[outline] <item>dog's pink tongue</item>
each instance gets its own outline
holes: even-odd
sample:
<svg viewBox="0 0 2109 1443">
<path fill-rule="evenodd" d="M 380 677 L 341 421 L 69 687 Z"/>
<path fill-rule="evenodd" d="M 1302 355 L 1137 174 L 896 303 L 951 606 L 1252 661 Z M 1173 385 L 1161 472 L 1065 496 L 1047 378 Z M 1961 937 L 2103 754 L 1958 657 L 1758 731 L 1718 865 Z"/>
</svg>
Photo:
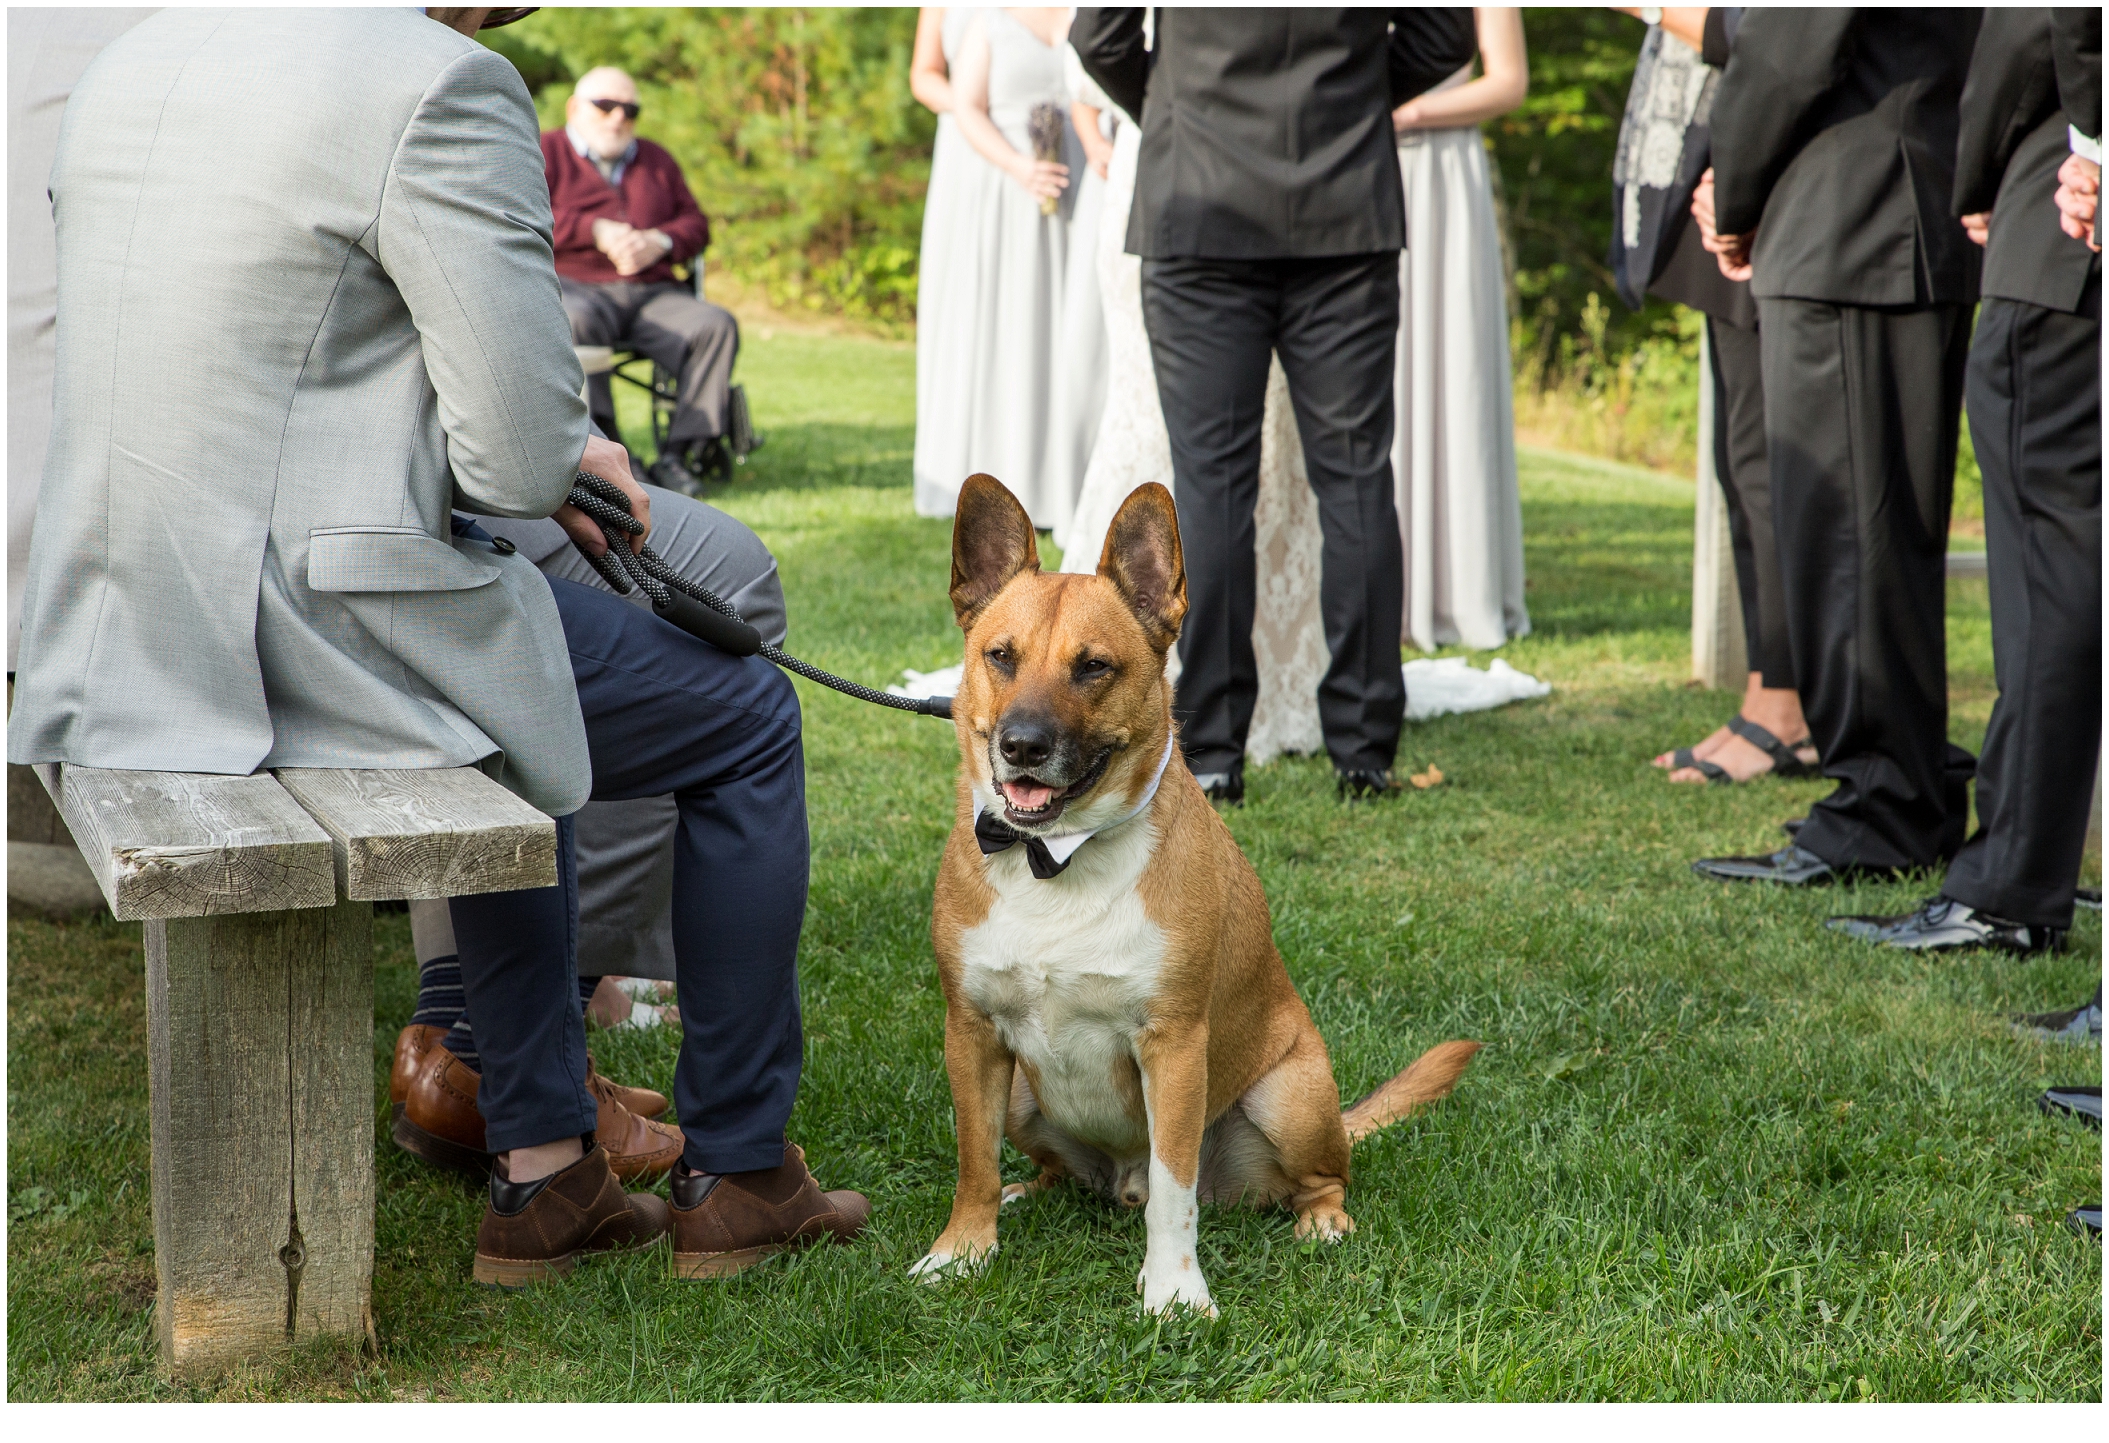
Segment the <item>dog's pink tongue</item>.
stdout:
<svg viewBox="0 0 2109 1443">
<path fill-rule="evenodd" d="M 1014 808 L 1021 812 L 1037 811 L 1046 806 L 1052 798 L 1055 789 L 1029 781 L 1010 781 L 1002 784 L 1007 799 Z"/>
</svg>

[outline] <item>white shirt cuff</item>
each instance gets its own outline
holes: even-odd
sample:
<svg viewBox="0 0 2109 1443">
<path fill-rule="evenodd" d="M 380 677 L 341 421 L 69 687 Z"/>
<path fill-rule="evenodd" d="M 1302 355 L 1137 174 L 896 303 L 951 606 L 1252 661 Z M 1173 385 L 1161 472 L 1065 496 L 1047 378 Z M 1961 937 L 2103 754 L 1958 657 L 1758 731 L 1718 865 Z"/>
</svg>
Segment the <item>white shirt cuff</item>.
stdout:
<svg viewBox="0 0 2109 1443">
<path fill-rule="evenodd" d="M 2068 138 L 2071 152 L 2093 162 L 2099 166 L 2102 162 L 2102 152 L 2100 139 L 2086 137 L 2075 127 L 2068 125 Z"/>
</svg>

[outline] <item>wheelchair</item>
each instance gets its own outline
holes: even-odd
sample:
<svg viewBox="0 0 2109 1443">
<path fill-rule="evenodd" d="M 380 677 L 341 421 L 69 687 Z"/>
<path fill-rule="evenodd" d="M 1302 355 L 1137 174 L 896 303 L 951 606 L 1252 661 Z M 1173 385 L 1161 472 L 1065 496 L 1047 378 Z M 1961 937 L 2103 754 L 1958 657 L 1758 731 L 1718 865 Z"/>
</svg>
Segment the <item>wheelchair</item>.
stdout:
<svg viewBox="0 0 2109 1443">
<path fill-rule="evenodd" d="M 650 422 L 657 458 L 647 472 L 654 483 L 696 497 L 711 482 L 727 483 L 765 439 L 754 431 L 744 386 L 734 382 L 729 388 L 725 434 L 698 445 L 687 458 L 668 454 L 666 447 L 679 397 L 680 374 L 662 367 L 641 352 L 619 347 L 579 347 L 582 362 L 588 363 L 590 397 L 590 376 L 599 371 L 646 392 L 650 398 Z M 676 279 L 703 299 L 704 267 L 701 255 L 691 261 L 674 267 Z M 609 415 L 595 417 L 612 441 L 623 444 L 612 411 L 612 387 Z M 596 354 L 605 352 L 605 364 L 599 362 Z"/>
</svg>

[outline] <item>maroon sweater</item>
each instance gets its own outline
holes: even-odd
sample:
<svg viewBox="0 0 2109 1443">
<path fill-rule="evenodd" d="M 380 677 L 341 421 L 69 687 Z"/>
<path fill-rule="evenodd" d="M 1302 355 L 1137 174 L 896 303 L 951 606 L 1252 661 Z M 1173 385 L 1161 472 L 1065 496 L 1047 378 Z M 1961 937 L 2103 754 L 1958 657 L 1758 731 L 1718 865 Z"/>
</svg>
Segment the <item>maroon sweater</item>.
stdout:
<svg viewBox="0 0 2109 1443">
<path fill-rule="evenodd" d="M 699 255 L 709 243 L 709 223 L 696 204 L 677 163 L 665 149 L 640 138 L 633 158 L 623 172 L 620 186 L 611 186 L 591 161 L 579 155 L 562 128 L 540 135 L 554 220 L 555 266 L 559 275 L 583 282 L 604 283 L 623 281 L 647 283 L 673 281 L 672 264 Z M 670 254 L 637 275 L 621 277 L 608 257 L 593 245 L 593 221 L 605 217 L 621 220 L 641 230 L 659 229 L 674 243 Z"/>
</svg>

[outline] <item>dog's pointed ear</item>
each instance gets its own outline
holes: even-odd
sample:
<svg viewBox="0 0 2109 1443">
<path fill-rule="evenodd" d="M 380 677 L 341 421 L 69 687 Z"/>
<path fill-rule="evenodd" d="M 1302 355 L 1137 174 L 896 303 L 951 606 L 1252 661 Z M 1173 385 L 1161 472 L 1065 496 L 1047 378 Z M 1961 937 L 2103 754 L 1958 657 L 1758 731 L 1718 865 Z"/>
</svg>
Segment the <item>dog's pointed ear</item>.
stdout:
<svg viewBox="0 0 2109 1443">
<path fill-rule="evenodd" d="M 1177 638 L 1188 607 L 1181 545 L 1173 497 L 1162 485 L 1152 482 L 1135 489 L 1126 499 L 1109 528 L 1097 573 L 1111 582 L 1143 626 L 1154 648 L 1163 655 Z"/>
<path fill-rule="evenodd" d="M 979 473 L 966 478 L 955 509 L 952 575 L 950 594 L 959 626 L 967 632 L 994 597 L 1020 572 L 1040 570 L 1035 531 L 1027 513 L 1011 492 L 992 476 Z"/>
</svg>

